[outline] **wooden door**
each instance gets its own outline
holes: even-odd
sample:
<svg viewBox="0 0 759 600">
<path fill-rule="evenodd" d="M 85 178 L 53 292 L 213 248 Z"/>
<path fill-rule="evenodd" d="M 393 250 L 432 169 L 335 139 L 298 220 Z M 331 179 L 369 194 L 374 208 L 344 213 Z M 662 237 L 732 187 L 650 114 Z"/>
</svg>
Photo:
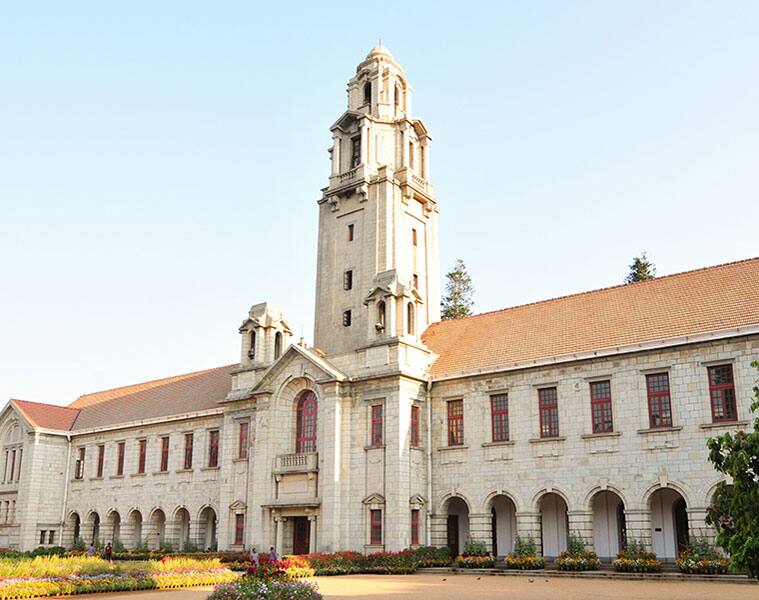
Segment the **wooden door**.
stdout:
<svg viewBox="0 0 759 600">
<path fill-rule="evenodd" d="M 293 554 L 297 555 L 309 553 L 310 539 L 310 523 L 307 517 L 295 517 L 293 520 Z"/>
<path fill-rule="evenodd" d="M 459 528 L 458 515 L 448 515 L 447 520 L 447 545 L 451 553 L 451 557 L 454 558 L 459 554 Z"/>
</svg>

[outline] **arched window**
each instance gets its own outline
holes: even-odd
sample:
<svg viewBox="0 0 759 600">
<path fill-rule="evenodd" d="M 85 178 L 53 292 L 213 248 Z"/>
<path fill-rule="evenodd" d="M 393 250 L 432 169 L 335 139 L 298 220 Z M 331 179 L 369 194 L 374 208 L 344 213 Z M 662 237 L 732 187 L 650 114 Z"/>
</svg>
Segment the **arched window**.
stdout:
<svg viewBox="0 0 759 600">
<path fill-rule="evenodd" d="M 377 306 L 377 319 L 376 328 L 378 332 L 382 333 L 385 331 L 386 317 L 386 305 L 384 301 L 380 301 Z"/>
<path fill-rule="evenodd" d="M 281 332 L 277 332 L 275 336 L 274 349 L 274 356 L 275 360 L 279 358 L 282 352 L 283 337 Z"/>
<path fill-rule="evenodd" d="M 255 359 L 256 343 L 256 334 L 254 330 L 249 332 L 250 346 L 248 353 L 248 357 L 251 359 Z"/>
<path fill-rule="evenodd" d="M 317 400 L 315 395 L 310 389 L 302 392 L 297 402 L 296 415 L 296 453 L 316 452 L 317 430 Z"/>
<path fill-rule="evenodd" d="M 364 100 L 364 104 L 371 104 L 372 87 L 370 82 L 367 81 L 364 85 L 363 90 Z"/>
<path fill-rule="evenodd" d="M 407 306 L 407 333 L 410 335 L 414 335 L 415 331 L 415 305 L 410 302 Z"/>
</svg>

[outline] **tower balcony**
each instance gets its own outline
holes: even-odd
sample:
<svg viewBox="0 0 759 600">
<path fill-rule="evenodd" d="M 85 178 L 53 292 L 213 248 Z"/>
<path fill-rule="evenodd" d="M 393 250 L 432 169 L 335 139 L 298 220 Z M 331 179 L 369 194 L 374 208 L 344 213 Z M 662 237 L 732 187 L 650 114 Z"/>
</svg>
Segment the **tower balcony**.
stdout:
<svg viewBox="0 0 759 600">
<path fill-rule="evenodd" d="M 298 453 L 276 455 L 275 466 L 274 472 L 278 475 L 293 473 L 313 473 L 318 471 L 318 453 L 314 452 Z"/>
<path fill-rule="evenodd" d="M 334 190 L 356 185 L 366 180 L 370 176 L 370 171 L 365 164 L 361 164 L 341 173 L 333 175 L 329 178 L 329 188 Z"/>
<path fill-rule="evenodd" d="M 428 199 L 433 197 L 432 185 L 424 178 L 417 174 L 412 170 L 408 168 L 404 168 L 395 173 L 395 177 L 407 197 L 411 197 L 415 191 Z"/>
</svg>

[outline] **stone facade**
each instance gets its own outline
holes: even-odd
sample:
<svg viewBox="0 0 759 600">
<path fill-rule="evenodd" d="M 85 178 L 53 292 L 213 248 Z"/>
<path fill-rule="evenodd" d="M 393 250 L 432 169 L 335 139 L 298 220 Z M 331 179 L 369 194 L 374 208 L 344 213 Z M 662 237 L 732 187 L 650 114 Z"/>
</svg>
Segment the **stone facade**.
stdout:
<svg viewBox="0 0 759 600">
<path fill-rule="evenodd" d="M 411 112 L 412 90 L 402 70 L 385 48 L 374 48 L 348 83 L 348 109 L 333 126 L 332 173 L 320 199 L 314 347 L 288 343 L 291 333 L 281 309 L 267 303 L 254 305 L 240 327 L 241 360 L 231 373 L 229 393 L 212 407 L 155 418 L 133 418 L 89 428 L 41 425 L 12 400 L 0 416 L 0 435 L 7 456 L 19 456 L 12 478 L 7 469 L 0 487 L 0 546 L 25 549 L 82 540 L 119 541 L 128 547 L 275 548 L 280 552 L 400 550 L 414 544 L 448 545 L 458 552 L 469 538 L 481 540 L 498 556 L 510 552 L 515 535 L 534 537 L 545 555 L 554 556 L 566 546 L 569 534 L 580 535 L 604 557 L 613 556 L 624 537 L 642 540 L 664 558 L 672 558 L 685 533 L 712 535 L 703 518 L 720 476 L 708 465 L 705 442 L 708 436 L 747 425 L 754 374 L 749 363 L 759 355 L 759 320 L 729 333 L 604 352 L 604 357 L 564 358 L 447 377 L 433 377 L 430 368 L 437 356 L 421 341 L 425 328 L 439 319 L 438 208 L 429 179 L 429 132 Z M 713 423 L 706 369 L 713 365 L 731 365 L 737 401 L 737 420 Z M 652 430 L 649 421 L 646 374 L 668 374 L 673 424 Z M 590 386 L 599 381 L 610 382 L 613 431 L 593 434 Z M 558 434 L 541 438 L 538 390 L 556 387 Z M 491 396 L 507 401 L 508 436 L 493 440 Z M 449 443 L 449 402 L 462 400 L 463 438 Z M 166 385 L 154 382 L 138 386 L 143 402 Z"/>
</svg>

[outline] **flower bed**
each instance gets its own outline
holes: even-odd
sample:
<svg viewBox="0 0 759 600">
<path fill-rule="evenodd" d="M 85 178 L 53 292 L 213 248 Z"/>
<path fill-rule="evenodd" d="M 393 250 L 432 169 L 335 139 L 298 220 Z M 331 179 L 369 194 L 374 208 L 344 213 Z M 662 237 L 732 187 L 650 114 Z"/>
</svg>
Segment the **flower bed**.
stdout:
<svg viewBox="0 0 759 600">
<path fill-rule="evenodd" d="M 247 577 L 233 583 L 218 585 L 210 596 L 208 600 L 242 600 L 246 599 L 259 600 L 321 600 L 322 596 L 318 591 L 317 586 L 313 583 L 300 580 L 274 579 L 269 580 Z"/>
<path fill-rule="evenodd" d="M 556 565 L 560 571 L 582 571 L 595 570 L 599 568 L 601 563 L 595 552 L 587 551 L 571 552 L 564 550 L 556 560 Z"/>
<path fill-rule="evenodd" d="M 676 560 L 677 567 L 682 573 L 693 574 L 724 574 L 728 572 L 729 562 L 727 559 L 700 559 L 687 556 L 684 556 Z"/>
<path fill-rule="evenodd" d="M 545 566 L 545 562 L 543 558 L 535 555 L 509 555 L 504 558 L 504 561 L 508 569 L 525 570 L 532 570 L 543 569 Z"/>
<path fill-rule="evenodd" d="M 661 572 L 662 567 L 660 561 L 654 557 L 650 558 L 638 557 L 621 556 L 612 561 L 612 566 L 615 571 L 620 572 L 649 573 L 656 573 Z"/>
<path fill-rule="evenodd" d="M 290 565 L 287 571 L 289 576 L 328 576 L 364 573 L 381 574 L 409 574 L 415 572 L 420 563 L 413 550 L 406 550 L 401 552 L 383 552 L 366 555 L 355 552 L 340 552 L 332 554 L 315 553 L 306 555 L 290 556 L 285 557 Z"/>
<path fill-rule="evenodd" d="M 495 561 L 492 556 L 465 556 L 461 555 L 456 558 L 456 565 L 461 568 L 493 568 Z"/>
<path fill-rule="evenodd" d="M 449 566 L 451 562 L 450 548 L 446 547 L 424 546 L 420 546 L 408 550 L 415 558 L 419 567 L 436 567 Z"/>
</svg>

